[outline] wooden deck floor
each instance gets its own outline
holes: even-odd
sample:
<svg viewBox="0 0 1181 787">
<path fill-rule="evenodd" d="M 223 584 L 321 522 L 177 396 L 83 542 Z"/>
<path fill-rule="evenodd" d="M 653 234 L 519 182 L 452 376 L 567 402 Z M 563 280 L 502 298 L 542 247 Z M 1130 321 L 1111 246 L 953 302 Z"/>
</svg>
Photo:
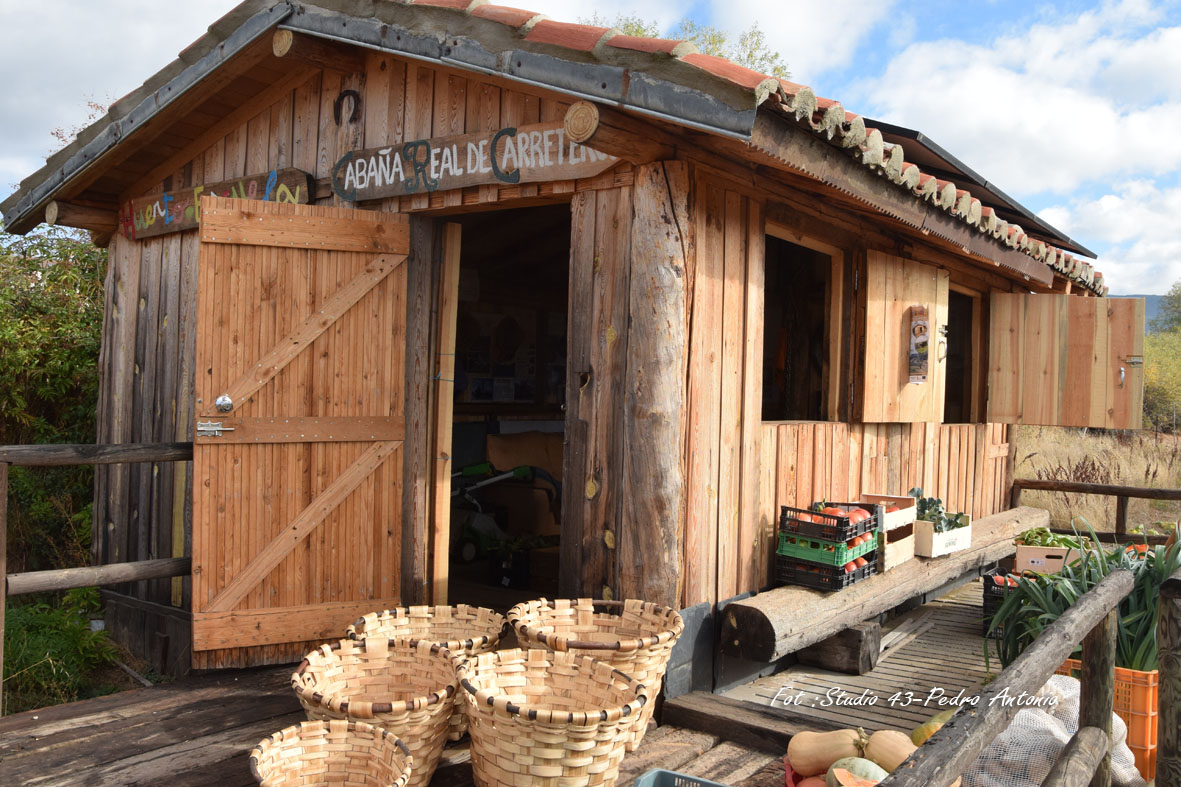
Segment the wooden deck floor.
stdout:
<svg viewBox="0 0 1181 787">
<path fill-rule="evenodd" d="M 290 667 L 220 673 L 0 718 L 0 785 L 167 785 L 171 787 L 252 785 L 247 754 L 258 741 L 273 732 L 305 718 L 289 688 Z M 782 764 L 776 756 L 722 740 L 720 736 L 668 726 L 650 731 L 640 749 L 626 757 L 619 787 L 627 787 L 641 774 L 653 768 L 666 768 L 740 787 L 778 787 L 784 783 Z M 453 787 L 473 785 L 466 741 L 448 748 L 432 784 Z"/>
<path fill-rule="evenodd" d="M 874 670 L 862 676 L 848 675 L 800 665 L 727 692 L 727 696 L 763 705 L 785 696 L 800 697 L 799 703 L 783 707 L 801 715 L 856 728 L 910 730 L 949 705 L 938 705 L 931 692 L 941 690 L 944 698 L 951 698 L 962 689 L 966 695 L 988 678 L 984 655 L 985 638 L 981 634 L 981 583 L 976 580 L 931 603 L 913 611 L 893 624 L 892 631 L 907 621 L 921 626 L 920 633 L 887 652 Z M 846 693 L 848 698 L 877 697 L 875 705 L 837 704 L 833 690 Z M 993 648 L 991 666 L 995 674 L 1001 669 Z"/>
</svg>

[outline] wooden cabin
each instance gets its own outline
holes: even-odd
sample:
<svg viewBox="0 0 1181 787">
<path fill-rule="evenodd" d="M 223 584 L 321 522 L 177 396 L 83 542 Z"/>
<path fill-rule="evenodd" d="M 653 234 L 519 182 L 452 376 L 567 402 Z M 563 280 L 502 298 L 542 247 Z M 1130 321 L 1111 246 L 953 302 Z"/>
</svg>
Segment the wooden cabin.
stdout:
<svg viewBox="0 0 1181 787">
<path fill-rule="evenodd" d="M 192 577 L 134 582 L 106 593 L 111 630 L 162 670 L 291 662 L 365 612 L 398 604 L 482 602 L 478 586 L 461 587 L 452 488 L 472 465 L 545 468 L 499 505 L 546 520 L 525 535 L 550 539 L 524 592 L 651 600 L 711 615 L 721 603 L 770 586 L 778 507 L 922 488 L 979 519 L 1010 508 L 1010 424 L 1058 424 L 1120 429 L 1140 426 L 1143 301 L 1110 299 L 1087 250 L 1030 213 L 919 133 L 864 119 L 803 86 L 761 75 L 677 41 L 637 38 L 482 2 L 246 1 L 56 155 L 1 205 L 9 231 L 26 232 L 43 221 L 86 229 L 109 248 L 98 443 L 193 442 L 193 462 L 100 466 L 96 478 L 93 561 L 102 564 L 191 555 Z"/>
</svg>

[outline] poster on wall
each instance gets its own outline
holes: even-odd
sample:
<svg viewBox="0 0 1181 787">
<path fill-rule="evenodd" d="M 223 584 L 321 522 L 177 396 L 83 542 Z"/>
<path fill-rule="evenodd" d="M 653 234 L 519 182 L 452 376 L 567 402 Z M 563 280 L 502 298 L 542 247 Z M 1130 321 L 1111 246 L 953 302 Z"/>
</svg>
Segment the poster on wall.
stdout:
<svg viewBox="0 0 1181 787">
<path fill-rule="evenodd" d="M 909 384 L 921 384 L 926 382 L 928 373 L 929 355 L 929 327 L 928 310 L 926 306 L 914 305 L 910 309 L 909 344 L 908 364 L 909 370 Z"/>
</svg>

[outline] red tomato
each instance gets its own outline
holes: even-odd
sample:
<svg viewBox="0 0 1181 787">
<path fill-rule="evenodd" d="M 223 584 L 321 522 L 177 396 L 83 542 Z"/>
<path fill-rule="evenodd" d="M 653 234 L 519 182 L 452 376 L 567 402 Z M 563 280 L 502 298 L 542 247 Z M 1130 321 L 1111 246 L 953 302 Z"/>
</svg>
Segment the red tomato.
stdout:
<svg viewBox="0 0 1181 787">
<path fill-rule="evenodd" d="M 851 524 L 857 524 L 864 520 L 868 517 L 858 509 L 854 509 L 847 514 Z"/>
<path fill-rule="evenodd" d="M 896 506 L 889 506 L 884 510 L 888 513 L 896 512 L 900 511 L 900 508 Z"/>
<path fill-rule="evenodd" d="M 811 515 L 807 514 L 798 514 L 794 516 L 795 520 L 799 522 L 812 522 L 814 521 Z"/>
<path fill-rule="evenodd" d="M 847 575 L 847 573 L 851 573 L 856 570 L 856 564 L 853 560 L 844 565 L 844 571 Z"/>
<path fill-rule="evenodd" d="M 856 567 L 860 568 L 866 566 L 869 562 L 863 557 L 859 557 L 854 560 Z"/>
<path fill-rule="evenodd" d="M 820 514 L 822 514 L 844 518 L 848 517 L 848 514 L 839 508 L 830 506 L 821 510 Z"/>
<path fill-rule="evenodd" d="M 853 548 L 857 546 L 860 542 L 858 537 L 854 537 L 847 542 L 846 545 L 849 548 Z"/>
<path fill-rule="evenodd" d="M 868 518 L 871 516 L 870 512 L 862 508 L 858 507 L 851 510 L 849 515 L 856 514 L 854 513 L 860 514 L 863 519 Z"/>
</svg>

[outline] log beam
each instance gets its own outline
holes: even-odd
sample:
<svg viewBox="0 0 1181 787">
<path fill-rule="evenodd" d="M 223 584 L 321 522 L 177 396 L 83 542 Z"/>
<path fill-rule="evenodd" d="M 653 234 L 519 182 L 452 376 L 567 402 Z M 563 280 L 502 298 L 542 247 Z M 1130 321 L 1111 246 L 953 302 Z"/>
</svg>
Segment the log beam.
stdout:
<svg viewBox="0 0 1181 787">
<path fill-rule="evenodd" d="M 568 107 L 563 123 L 564 133 L 568 139 L 596 150 L 636 164 L 643 164 L 674 159 L 676 155 L 675 139 L 665 132 L 644 121 L 620 111 L 600 106 L 588 101 L 579 101 Z"/>
<path fill-rule="evenodd" d="M 99 566 L 26 572 L 8 575 L 5 584 L 9 596 L 35 593 L 60 591 L 79 588 L 120 584 L 127 582 L 187 575 L 191 574 L 191 557 L 150 560 Z"/>
<path fill-rule="evenodd" d="M 324 39 L 284 29 L 274 31 L 272 42 L 272 52 L 276 58 L 287 58 L 323 68 L 352 73 L 363 72 L 365 67 L 363 51 L 356 47 L 343 45 Z"/>
<path fill-rule="evenodd" d="M 0 462 L 26 466 L 58 466 L 147 462 L 188 461 L 193 458 L 192 443 L 140 444 L 65 444 L 8 446 L 0 447 Z"/>
<path fill-rule="evenodd" d="M 1089 783 L 1092 787 L 1111 787 L 1111 737 L 1115 679 L 1116 642 L 1118 623 L 1118 609 L 1113 608 L 1083 639 L 1079 728 L 1096 728 L 1105 733 L 1107 740 L 1106 752 L 1100 759 Z"/>
<path fill-rule="evenodd" d="M 1053 768 L 1043 782 L 1041 787 L 1087 787 L 1101 760 L 1110 753 L 1110 744 L 1109 737 L 1103 730 L 1092 727 L 1082 727 L 1070 740 L 1059 756 Z"/>
<path fill-rule="evenodd" d="M 1015 553 L 1014 538 L 1029 528 L 1049 526 L 1049 512 L 1025 506 L 974 521 L 972 545 L 968 549 L 935 559 L 918 559 L 885 574 L 876 575 L 838 593 L 825 593 L 795 586 L 775 588 L 743 601 L 729 604 L 722 615 L 720 647 L 725 653 L 755 661 L 770 662 L 823 640 L 843 630 L 891 609 L 910 599 Z"/>
<path fill-rule="evenodd" d="M 872 670 L 877 664 L 881 649 L 881 625 L 874 621 L 857 624 L 821 642 L 798 651 L 795 656 L 799 662 L 808 665 L 822 667 L 829 670 L 850 674 L 863 675 Z"/>
<path fill-rule="evenodd" d="M 45 222 L 52 226 L 61 226 L 89 230 L 100 235 L 109 235 L 117 229 L 118 219 L 116 210 L 76 204 L 57 200 L 48 202 L 45 211 Z"/>
<path fill-rule="evenodd" d="M 1158 740 L 1156 783 L 1159 787 L 1181 787 L 1181 569 L 1163 583 L 1160 594 L 1158 624 L 1159 669 Z"/>
<path fill-rule="evenodd" d="M 927 787 L 950 787 L 976 760 L 987 745 L 1008 726 L 1019 711 L 1028 703 L 1075 648 L 1081 631 L 1092 631 L 1134 587 L 1134 577 L 1131 571 L 1120 569 L 1112 572 L 1068 609 L 993 681 L 978 691 L 974 705 L 963 704 L 946 724 L 880 783 L 880 787 L 905 787 L 909 785 L 923 785 Z"/>
</svg>

